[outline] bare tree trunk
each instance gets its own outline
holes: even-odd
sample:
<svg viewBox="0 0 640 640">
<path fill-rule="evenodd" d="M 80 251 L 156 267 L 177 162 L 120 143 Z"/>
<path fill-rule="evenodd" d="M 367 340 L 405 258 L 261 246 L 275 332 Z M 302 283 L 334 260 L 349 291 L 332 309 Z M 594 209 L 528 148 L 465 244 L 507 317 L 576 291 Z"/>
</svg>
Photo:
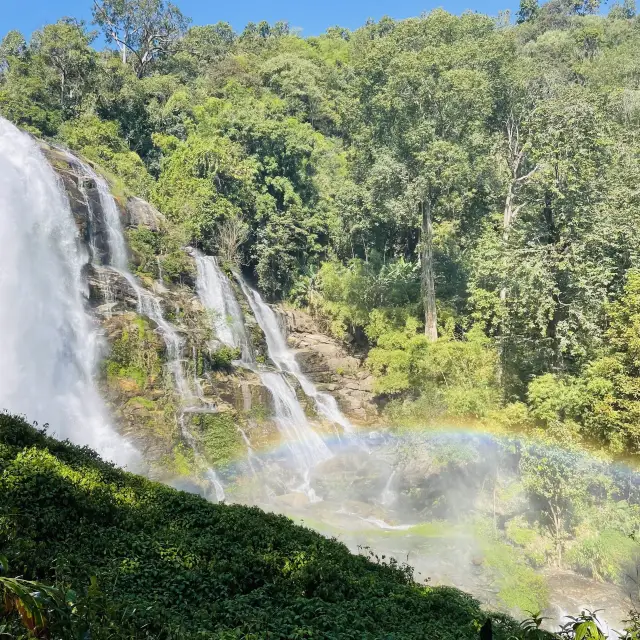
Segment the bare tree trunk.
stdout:
<svg viewBox="0 0 640 640">
<path fill-rule="evenodd" d="M 65 102 L 66 78 L 66 74 L 63 72 L 61 72 L 61 87 L 60 94 L 61 106 L 64 111 L 65 108 Z"/>
<path fill-rule="evenodd" d="M 425 336 L 431 341 L 437 341 L 437 317 L 435 287 L 433 260 L 433 230 L 431 212 L 431 203 L 427 200 L 421 202 L 422 216 L 422 227 L 421 231 L 422 239 L 422 250 L 421 261 L 422 273 L 421 280 L 422 292 L 425 315 Z"/>
<path fill-rule="evenodd" d="M 510 175 L 505 202 L 503 220 L 502 243 L 503 248 L 502 281 L 499 296 L 503 310 L 505 311 L 508 295 L 507 281 L 508 269 L 508 260 L 507 256 L 509 236 L 512 224 L 517 216 L 522 204 L 515 204 L 520 189 L 538 169 L 537 165 L 526 174 L 522 174 L 523 168 L 526 164 L 525 146 L 521 143 L 519 123 L 511 113 L 505 124 L 505 139 L 506 143 L 505 160 Z M 501 385 L 506 367 L 506 355 L 505 340 L 507 339 L 505 327 L 505 319 L 502 319 L 499 328 L 500 341 L 499 352 L 499 370 L 498 374 Z"/>
<path fill-rule="evenodd" d="M 556 552 L 557 567 L 562 568 L 562 522 L 560 509 L 555 509 L 550 500 L 549 502 L 552 518 L 552 522 L 554 533 Z"/>
<path fill-rule="evenodd" d="M 503 245 L 506 249 L 509 237 L 509 231 L 514 215 L 513 207 L 514 195 L 514 183 L 510 182 L 505 202 L 505 206 L 503 220 L 503 233 L 502 235 Z M 504 303 L 507 297 L 507 292 L 506 283 L 503 283 L 500 292 L 500 300 Z"/>
</svg>

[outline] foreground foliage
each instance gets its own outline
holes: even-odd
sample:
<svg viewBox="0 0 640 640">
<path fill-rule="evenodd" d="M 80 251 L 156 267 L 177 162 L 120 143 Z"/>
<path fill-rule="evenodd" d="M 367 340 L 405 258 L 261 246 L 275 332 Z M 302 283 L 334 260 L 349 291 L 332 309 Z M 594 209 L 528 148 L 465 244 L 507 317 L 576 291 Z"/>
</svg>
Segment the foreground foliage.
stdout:
<svg viewBox="0 0 640 640">
<path fill-rule="evenodd" d="M 410 569 L 354 556 L 341 544 L 295 525 L 282 516 L 268 515 L 256 508 L 209 504 L 198 496 L 182 493 L 117 469 L 99 459 L 92 451 L 58 442 L 16 418 L 0 415 L 0 546 L 9 560 L 9 568 L 23 577 L 21 581 L 35 579 L 52 584 L 72 602 L 64 616 L 52 604 L 48 622 L 52 637 L 80 637 L 89 631 L 92 638 L 381 638 L 475 638 L 487 616 L 472 598 L 454 589 L 424 587 L 413 583 Z M 496 615 L 493 621 L 495 638 L 506 638 L 516 633 L 515 623 Z M 18 622 L 9 611 L 10 630 L 18 635 Z"/>
</svg>

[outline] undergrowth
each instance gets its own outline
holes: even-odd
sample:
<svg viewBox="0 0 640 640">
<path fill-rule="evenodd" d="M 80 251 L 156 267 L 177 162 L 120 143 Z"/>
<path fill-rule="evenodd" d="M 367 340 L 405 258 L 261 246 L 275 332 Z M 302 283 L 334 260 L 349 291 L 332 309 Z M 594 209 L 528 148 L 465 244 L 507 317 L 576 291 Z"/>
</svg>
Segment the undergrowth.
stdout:
<svg viewBox="0 0 640 640">
<path fill-rule="evenodd" d="M 475 639 L 487 616 L 473 598 L 453 588 L 419 586 L 412 581 L 411 571 L 383 560 L 374 563 L 348 551 L 347 546 L 298 526 L 283 516 L 267 514 L 256 508 L 210 504 L 198 496 L 184 493 L 120 470 L 101 460 L 93 451 L 54 440 L 17 417 L 0 414 L 0 548 L 14 571 L 27 580 L 38 580 L 75 593 L 75 614 L 69 617 L 52 615 L 47 634 L 52 638 L 72 638 L 85 628 L 93 639 L 177 638 L 377 638 L 447 640 Z M 493 617 L 494 639 L 505 639 L 519 633 L 514 621 L 498 615 Z M 9 624 L 17 636 L 19 619 L 9 616 Z"/>
</svg>

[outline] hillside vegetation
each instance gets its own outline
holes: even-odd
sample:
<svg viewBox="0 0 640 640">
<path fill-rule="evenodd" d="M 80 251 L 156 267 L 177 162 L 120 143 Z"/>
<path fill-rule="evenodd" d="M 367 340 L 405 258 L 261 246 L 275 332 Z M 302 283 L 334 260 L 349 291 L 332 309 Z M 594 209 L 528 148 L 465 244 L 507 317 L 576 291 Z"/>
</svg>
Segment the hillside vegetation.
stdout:
<svg viewBox="0 0 640 640">
<path fill-rule="evenodd" d="M 100 460 L 94 452 L 52 439 L 20 419 L 2 413 L 0 417 L 0 554 L 7 557 L 11 574 L 46 583 L 66 593 L 69 606 L 60 606 L 42 596 L 49 630 L 40 637 L 65 638 L 336 638 L 453 639 L 475 638 L 487 617 L 473 598 L 451 588 L 420 586 L 412 581 L 411 570 L 380 558 L 370 559 L 350 553 L 344 545 L 296 525 L 283 516 L 269 515 L 256 508 L 210 504 L 196 495 L 187 494 L 118 469 Z M 508 638 L 517 631 L 514 623 L 503 617 L 493 616 L 494 638 Z M 0 623 L 0 637 L 21 637 L 17 613 Z"/>
</svg>

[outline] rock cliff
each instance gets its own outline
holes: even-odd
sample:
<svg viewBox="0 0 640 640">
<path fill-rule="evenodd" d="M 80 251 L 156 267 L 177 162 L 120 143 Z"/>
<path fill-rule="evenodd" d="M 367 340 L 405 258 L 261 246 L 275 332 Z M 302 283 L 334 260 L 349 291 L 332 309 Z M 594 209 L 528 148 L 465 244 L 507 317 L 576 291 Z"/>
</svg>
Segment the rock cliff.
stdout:
<svg viewBox="0 0 640 640">
<path fill-rule="evenodd" d="M 172 248 L 178 265 L 170 275 L 162 267 L 163 256 L 154 248 L 166 246 L 168 224 L 161 212 L 140 198 L 121 195 L 116 198 L 121 224 L 128 238 L 131 265 L 137 285 L 120 271 L 110 267 L 109 236 L 99 190 L 88 166 L 61 149 L 42 143 L 43 151 L 59 175 L 66 189 L 79 233 L 87 251 L 88 304 L 101 330 L 105 353 L 98 373 L 100 390 L 120 430 L 137 446 L 151 466 L 150 475 L 190 475 L 193 463 L 193 442 L 186 443 L 184 429 L 188 429 L 210 462 L 216 464 L 246 456 L 249 445 L 256 449 L 272 447 L 279 440 L 271 394 L 254 371 L 212 358 L 216 342 L 212 332 L 210 315 L 199 300 L 195 285 L 195 252 L 179 245 Z M 303 372 L 322 390 L 335 396 L 342 411 L 355 423 L 371 423 L 378 417 L 372 389 L 373 380 L 360 357 L 350 353 L 342 343 L 322 333 L 310 314 L 281 306 L 276 310 Z M 140 294 L 140 287 L 157 300 L 165 319 L 170 322 L 181 342 L 181 368 L 198 396 L 197 403 L 203 408 L 212 407 L 215 411 L 192 410 L 179 419 L 179 410 L 185 399 L 178 398 L 167 366 L 167 346 L 162 338 L 162 329 L 146 314 L 139 314 Z M 268 356 L 265 338 L 241 290 L 233 283 L 259 367 L 274 366 Z M 315 418 L 316 408 L 293 377 L 289 380 L 306 412 Z"/>
<path fill-rule="evenodd" d="M 378 412 L 374 399 L 373 386 L 373 377 L 364 364 L 363 357 L 351 354 L 341 342 L 321 332 L 315 319 L 307 312 L 281 305 L 279 311 L 282 324 L 287 332 L 289 346 L 295 350 L 296 358 L 303 372 L 323 391 L 327 391 L 335 396 L 343 412 L 355 422 L 368 423 L 376 420 Z"/>
</svg>

